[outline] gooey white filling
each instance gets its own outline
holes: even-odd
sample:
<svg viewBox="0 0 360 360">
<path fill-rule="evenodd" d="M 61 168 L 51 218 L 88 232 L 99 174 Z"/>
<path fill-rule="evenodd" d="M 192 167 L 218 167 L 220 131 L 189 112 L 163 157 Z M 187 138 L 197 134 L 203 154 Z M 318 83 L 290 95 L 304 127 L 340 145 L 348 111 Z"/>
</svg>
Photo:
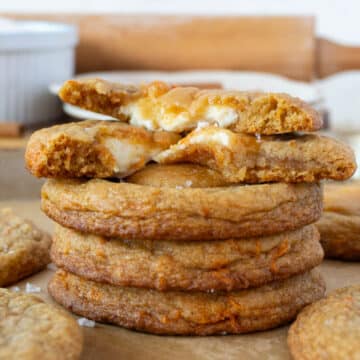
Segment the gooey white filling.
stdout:
<svg viewBox="0 0 360 360">
<path fill-rule="evenodd" d="M 168 149 L 161 152 L 153 157 L 153 160 L 160 162 L 165 162 L 169 158 L 175 157 L 179 155 L 184 151 L 186 151 L 187 145 L 197 144 L 201 145 L 212 144 L 216 143 L 222 146 L 227 147 L 231 147 L 232 139 L 231 133 L 229 130 L 217 128 L 207 128 L 200 129 L 189 135 L 185 138 L 183 142 L 173 145 Z"/>
<path fill-rule="evenodd" d="M 180 132 L 193 127 L 192 123 L 194 123 L 191 119 L 189 113 L 185 112 L 176 115 L 163 113 L 159 117 L 159 127 L 165 131 Z"/>
<path fill-rule="evenodd" d="M 222 128 L 227 128 L 236 122 L 239 116 L 236 110 L 228 106 L 222 105 L 209 105 L 204 113 L 204 114 L 198 116 L 196 114 L 193 116 L 188 112 L 185 111 L 177 114 L 168 113 L 161 108 L 159 110 L 158 118 L 149 118 L 143 114 L 142 107 L 135 103 L 133 103 L 122 107 L 122 111 L 130 118 L 129 124 L 136 126 L 140 126 L 152 131 L 161 129 L 167 131 L 180 132 L 196 128 L 199 122 L 205 122 L 211 124 L 215 124 Z"/>
<path fill-rule="evenodd" d="M 154 131 L 158 129 L 158 125 L 154 119 L 144 118 L 142 110 L 140 106 L 139 106 L 135 103 L 122 107 L 122 112 L 127 116 L 130 118 L 129 124 L 134 126 L 143 127 L 151 131 Z"/>
<path fill-rule="evenodd" d="M 112 155 L 115 160 L 116 164 L 114 168 L 114 172 L 119 176 L 125 176 L 137 169 L 133 167 L 140 162 L 146 163 L 150 160 L 154 152 L 143 146 L 139 144 L 134 144 L 124 139 L 109 138 L 105 140 L 105 145 Z"/>
<path fill-rule="evenodd" d="M 228 106 L 220 105 L 212 105 L 210 106 L 209 106 L 204 117 L 205 117 L 206 122 L 218 124 L 217 125 L 222 128 L 226 128 L 230 126 L 235 123 L 238 119 L 238 114 L 236 110 Z"/>
<path fill-rule="evenodd" d="M 202 144 L 213 143 L 215 142 L 221 145 L 226 147 L 230 146 L 230 142 L 231 140 L 230 136 L 226 130 L 217 129 L 217 131 L 215 132 L 209 132 L 205 130 L 204 132 L 198 131 L 200 132 L 196 133 L 190 138 L 189 143 L 192 144 Z"/>
</svg>

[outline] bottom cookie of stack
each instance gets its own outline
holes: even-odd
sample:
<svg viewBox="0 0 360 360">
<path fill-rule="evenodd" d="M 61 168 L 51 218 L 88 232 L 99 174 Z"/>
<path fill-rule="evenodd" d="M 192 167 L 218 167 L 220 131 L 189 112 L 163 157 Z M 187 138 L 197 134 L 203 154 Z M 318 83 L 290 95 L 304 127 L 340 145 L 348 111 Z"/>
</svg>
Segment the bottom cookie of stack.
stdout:
<svg viewBox="0 0 360 360">
<path fill-rule="evenodd" d="M 148 289 L 115 286 L 87 280 L 63 270 L 58 270 L 49 284 L 49 291 L 55 300 L 74 313 L 97 321 L 111 323 L 137 330 L 158 334 L 189 335 L 236 334 L 269 329 L 291 321 L 303 307 L 323 297 L 325 290 L 325 284 L 319 273 L 315 270 L 283 280 L 270 283 L 261 287 L 244 290 L 228 292 L 216 292 L 212 293 L 171 291 L 164 292 Z"/>
</svg>

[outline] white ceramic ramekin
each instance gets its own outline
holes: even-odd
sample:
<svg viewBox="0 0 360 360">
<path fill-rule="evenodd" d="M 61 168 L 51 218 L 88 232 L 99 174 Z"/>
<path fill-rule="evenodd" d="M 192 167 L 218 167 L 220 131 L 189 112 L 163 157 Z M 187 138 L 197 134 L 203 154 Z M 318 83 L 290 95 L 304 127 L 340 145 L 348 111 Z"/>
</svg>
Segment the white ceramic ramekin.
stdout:
<svg viewBox="0 0 360 360">
<path fill-rule="evenodd" d="M 16 122 L 29 126 L 55 120 L 61 113 L 60 101 L 48 92 L 48 85 L 53 82 L 61 82 L 72 77 L 74 70 L 74 50 L 78 40 L 77 29 L 69 25 L 54 23 L 23 21 L 15 21 L 0 19 L 0 122 Z"/>
</svg>

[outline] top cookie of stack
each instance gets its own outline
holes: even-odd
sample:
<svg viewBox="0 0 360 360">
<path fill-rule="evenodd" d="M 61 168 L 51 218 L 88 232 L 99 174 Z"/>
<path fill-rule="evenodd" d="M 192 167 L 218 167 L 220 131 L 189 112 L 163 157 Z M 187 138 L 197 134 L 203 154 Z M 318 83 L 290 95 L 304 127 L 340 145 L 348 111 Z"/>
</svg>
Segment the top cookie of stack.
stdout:
<svg viewBox="0 0 360 360">
<path fill-rule="evenodd" d="M 283 94 L 221 90 L 200 90 L 194 87 L 173 87 L 161 82 L 156 82 L 138 87 L 111 83 L 98 79 L 80 81 L 70 80 L 65 83 L 59 94 L 63 101 L 96 112 L 108 115 L 127 122 L 135 126 L 141 126 L 149 130 L 162 130 L 180 133 L 191 130 L 197 127 L 200 121 L 209 123 L 241 133 L 270 135 L 298 131 L 313 131 L 321 128 L 322 122 L 318 114 L 309 106 L 299 99 Z"/>
<path fill-rule="evenodd" d="M 155 161 L 161 164 L 172 164 L 188 162 L 208 167 L 220 173 L 228 183 L 301 182 L 316 182 L 323 179 L 345 180 L 352 175 L 356 167 L 353 153 L 350 148 L 334 139 L 313 134 L 297 134 L 298 131 L 311 132 L 321 128 L 322 120 L 318 113 L 303 101 L 285 94 L 220 90 L 201 90 L 191 87 L 172 87 L 162 82 L 158 82 L 138 87 L 115 84 L 96 79 L 92 80 L 68 80 L 59 92 L 62 100 L 85 109 L 112 116 L 123 122 L 88 121 L 52 127 L 35 133 L 29 142 L 26 154 L 27 167 L 35 176 L 54 178 L 106 178 L 110 177 L 123 178 L 140 169 L 150 161 Z"/>
</svg>

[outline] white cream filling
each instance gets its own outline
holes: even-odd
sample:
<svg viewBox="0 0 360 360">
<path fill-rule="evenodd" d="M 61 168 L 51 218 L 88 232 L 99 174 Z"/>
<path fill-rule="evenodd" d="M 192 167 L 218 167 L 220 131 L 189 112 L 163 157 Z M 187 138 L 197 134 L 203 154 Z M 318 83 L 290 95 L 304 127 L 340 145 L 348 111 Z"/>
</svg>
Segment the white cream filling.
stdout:
<svg viewBox="0 0 360 360">
<path fill-rule="evenodd" d="M 159 127 L 155 119 L 144 118 L 142 111 L 140 106 L 139 106 L 135 103 L 124 106 L 123 106 L 121 110 L 124 114 L 130 118 L 129 124 L 134 126 L 143 127 L 151 131 L 154 131 L 159 129 Z"/>
<path fill-rule="evenodd" d="M 203 121 L 199 121 L 197 124 L 197 126 L 195 130 L 197 130 L 197 131 L 210 126 L 209 122 Z"/>
<path fill-rule="evenodd" d="M 201 115 L 201 121 L 197 116 L 193 116 L 188 112 L 185 111 L 178 114 L 167 113 L 161 107 L 157 118 L 149 118 L 145 117 L 141 108 L 138 104 L 134 103 L 122 107 L 121 111 L 130 118 L 129 124 L 142 127 L 152 131 L 161 129 L 167 131 L 180 132 L 196 128 L 200 122 L 204 127 L 204 123 L 215 124 L 222 128 L 226 128 L 235 123 L 238 119 L 238 114 L 236 110 L 228 106 L 222 105 L 209 105 L 203 115 Z"/>
<path fill-rule="evenodd" d="M 190 135 L 186 138 L 184 138 L 184 142 L 173 145 L 168 149 L 161 152 L 152 157 L 154 161 L 161 162 L 166 161 L 166 159 L 170 157 L 175 156 L 180 152 L 185 151 L 188 145 L 197 144 L 201 145 L 205 144 L 212 144 L 216 143 L 222 146 L 226 147 L 230 147 L 232 139 L 231 133 L 229 130 L 217 128 L 213 129 L 204 128 L 206 129 L 200 129 Z"/>
<path fill-rule="evenodd" d="M 122 176 L 128 175 L 133 169 L 133 166 L 141 161 L 147 162 L 151 159 L 152 155 L 151 151 L 144 147 L 139 144 L 133 144 L 130 142 L 123 139 L 109 138 L 105 140 L 105 145 L 112 155 L 115 160 L 116 164 L 114 168 L 114 171 L 117 175 Z"/>
<path fill-rule="evenodd" d="M 222 105 L 209 105 L 204 116 L 205 120 L 210 123 L 214 123 L 218 124 L 218 126 L 222 128 L 226 128 L 235 123 L 238 119 L 238 114 L 236 110 L 228 106 Z"/>
<path fill-rule="evenodd" d="M 181 132 L 187 129 L 192 128 L 195 122 L 191 121 L 190 115 L 186 112 L 182 112 L 182 113 L 175 115 L 171 115 L 173 114 L 168 115 L 164 114 L 160 116 L 159 123 L 159 124 L 162 129 L 166 131 Z"/>
<path fill-rule="evenodd" d="M 215 142 L 221 145 L 226 147 L 230 146 L 230 142 L 231 140 L 230 135 L 225 131 L 220 130 L 222 129 L 218 129 L 218 131 L 214 132 L 207 132 L 203 133 L 199 132 L 195 134 L 189 139 L 189 143 L 192 144 L 204 144 L 213 143 Z"/>
</svg>

